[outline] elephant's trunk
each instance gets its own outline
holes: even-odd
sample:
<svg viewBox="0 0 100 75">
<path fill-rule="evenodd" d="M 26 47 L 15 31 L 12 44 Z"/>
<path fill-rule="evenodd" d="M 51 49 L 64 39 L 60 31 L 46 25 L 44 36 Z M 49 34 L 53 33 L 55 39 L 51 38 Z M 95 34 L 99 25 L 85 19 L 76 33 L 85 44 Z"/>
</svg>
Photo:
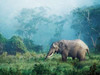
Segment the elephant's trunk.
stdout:
<svg viewBox="0 0 100 75">
<path fill-rule="evenodd" d="M 52 50 L 50 50 L 47 55 L 45 59 L 46 59 L 51 56 L 53 55 L 54 51 Z"/>
</svg>

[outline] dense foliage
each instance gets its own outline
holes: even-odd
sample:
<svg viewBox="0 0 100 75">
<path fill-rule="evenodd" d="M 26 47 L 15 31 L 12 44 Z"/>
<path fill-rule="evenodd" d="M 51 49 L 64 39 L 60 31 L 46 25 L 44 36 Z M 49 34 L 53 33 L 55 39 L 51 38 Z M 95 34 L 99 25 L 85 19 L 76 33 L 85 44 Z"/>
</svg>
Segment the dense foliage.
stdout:
<svg viewBox="0 0 100 75">
<path fill-rule="evenodd" d="M 4 38 L 0 32 L 0 54 L 2 54 L 5 47 L 4 48 L 6 41 L 7 43 L 7 39 L 5 37 Z"/>
<path fill-rule="evenodd" d="M 0 43 L 5 43 L 7 40 L 0 32 Z"/>
<path fill-rule="evenodd" d="M 14 36 L 9 39 L 6 39 L 6 38 L 1 35 L 3 34 L 0 34 L 0 54 L 2 54 L 4 52 L 8 52 L 8 54 L 16 54 L 16 52 L 24 53 L 28 51 L 34 51 L 39 52 L 43 51 L 43 47 L 40 45 L 38 45 L 34 44 L 32 40 L 26 39 L 23 40 L 22 38 L 18 36 Z"/>
<path fill-rule="evenodd" d="M 24 53 L 28 50 L 27 49 L 24 44 L 22 39 L 18 36 L 13 36 L 11 39 L 10 38 L 6 44 L 6 51 L 10 54 L 16 54 L 16 52 Z"/>
<path fill-rule="evenodd" d="M 31 52 L 30 54 L 29 52 L 24 54 L 17 53 L 16 56 L 11 55 L 7 55 L 7 53 L 2 53 L 4 54 L 0 55 L 0 75 L 100 75 L 100 55 L 98 54 L 91 53 L 91 57 L 90 59 L 87 55 L 86 58 L 86 60 L 81 62 L 80 63 L 78 59 L 72 60 L 69 56 L 68 59 L 66 62 L 62 62 L 61 60 L 61 56 L 57 54 L 56 54 L 51 58 L 47 60 L 44 60 L 44 59 L 46 55 L 47 54 L 42 54 Z"/>
<path fill-rule="evenodd" d="M 33 40 L 28 39 L 24 39 L 23 41 L 25 45 L 29 51 L 33 51 L 34 50 L 36 52 L 42 52 L 43 51 L 43 47 L 40 45 L 38 45 L 34 44 Z"/>
</svg>

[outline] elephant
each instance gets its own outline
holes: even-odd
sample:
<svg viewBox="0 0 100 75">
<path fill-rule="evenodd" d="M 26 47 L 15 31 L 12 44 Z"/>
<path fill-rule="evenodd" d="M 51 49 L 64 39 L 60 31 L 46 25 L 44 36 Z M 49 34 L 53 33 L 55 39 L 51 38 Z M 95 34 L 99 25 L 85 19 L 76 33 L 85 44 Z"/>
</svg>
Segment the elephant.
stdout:
<svg viewBox="0 0 100 75">
<path fill-rule="evenodd" d="M 74 40 L 62 40 L 52 43 L 52 44 L 48 53 L 45 59 L 49 58 L 51 56 L 55 53 L 58 53 L 62 55 L 62 61 L 67 61 L 67 57 L 72 57 L 73 61 L 75 58 L 79 59 L 79 61 L 81 61 L 85 60 L 85 56 L 87 52 L 89 56 L 89 49 L 87 45 L 81 40 L 80 39 L 76 39 Z"/>
</svg>

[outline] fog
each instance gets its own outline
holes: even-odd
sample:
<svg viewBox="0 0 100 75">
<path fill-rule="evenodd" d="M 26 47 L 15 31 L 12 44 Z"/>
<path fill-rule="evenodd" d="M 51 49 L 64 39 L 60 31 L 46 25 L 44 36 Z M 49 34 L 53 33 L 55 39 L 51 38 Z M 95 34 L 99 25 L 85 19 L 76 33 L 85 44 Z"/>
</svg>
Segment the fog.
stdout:
<svg viewBox="0 0 100 75">
<path fill-rule="evenodd" d="M 20 12 L 23 8 L 32 9 L 40 7 L 47 8 L 48 10 L 47 14 L 50 15 L 55 15 L 53 14 L 61 16 L 68 15 L 70 15 L 71 11 L 75 10 L 74 9 L 83 7 L 90 6 L 97 4 L 98 4 L 99 0 L 94 1 L 96 0 L 0 0 L 0 31 L 6 38 L 10 38 L 11 36 L 16 35 L 15 30 L 16 32 L 16 27 L 18 24 L 16 20 L 15 19 L 15 18 Z M 45 45 L 43 46 L 48 45 L 50 39 L 53 35 L 51 34 L 54 34 L 53 31 L 49 31 L 45 30 L 49 27 L 45 26 L 46 27 L 40 26 L 41 27 L 39 31 L 38 30 L 34 37 L 34 41 L 36 44 Z M 76 39 L 75 32 L 74 30 L 70 28 L 71 22 L 71 17 L 67 16 L 65 17 L 69 17 L 65 24 L 63 28 L 63 31 L 61 35 L 61 39 L 67 39 L 71 40 L 72 39 Z M 42 31 L 44 33 L 39 33 Z M 53 27 L 54 26 L 50 27 L 53 28 Z"/>
</svg>

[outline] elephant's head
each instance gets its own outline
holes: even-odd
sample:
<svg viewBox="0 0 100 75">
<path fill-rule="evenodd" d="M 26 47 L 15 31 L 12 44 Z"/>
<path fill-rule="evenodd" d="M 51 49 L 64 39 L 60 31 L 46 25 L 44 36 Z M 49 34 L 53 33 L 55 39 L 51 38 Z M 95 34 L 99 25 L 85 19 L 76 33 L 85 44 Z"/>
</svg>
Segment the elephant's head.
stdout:
<svg viewBox="0 0 100 75">
<path fill-rule="evenodd" d="M 46 57 L 47 58 L 51 56 L 56 52 L 58 52 L 59 48 L 59 44 L 60 43 L 56 42 L 52 44 L 48 53 Z"/>
<path fill-rule="evenodd" d="M 61 53 L 62 51 L 63 49 L 64 51 L 65 46 L 63 42 L 56 42 L 52 44 L 48 53 L 46 57 L 46 59 L 50 57 L 55 53 Z"/>
</svg>

